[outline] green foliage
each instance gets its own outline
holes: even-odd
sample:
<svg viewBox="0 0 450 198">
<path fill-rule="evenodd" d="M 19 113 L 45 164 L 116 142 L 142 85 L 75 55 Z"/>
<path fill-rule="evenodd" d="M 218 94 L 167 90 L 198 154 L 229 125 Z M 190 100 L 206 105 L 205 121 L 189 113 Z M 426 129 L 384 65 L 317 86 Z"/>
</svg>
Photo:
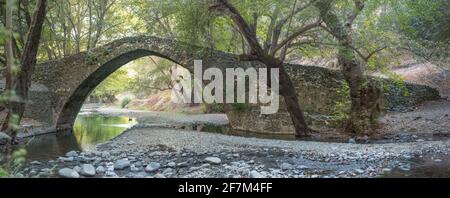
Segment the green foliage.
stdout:
<svg viewBox="0 0 450 198">
<path fill-rule="evenodd" d="M 156 57 L 147 57 L 135 61 L 130 65 L 130 69 L 135 73 L 134 80 L 132 85 L 134 93 L 139 94 L 153 94 L 158 92 L 172 89 L 174 82 L 172 78 L 173 67 L 181 68 L 171 61 L 164 59 Z"/>
<path fill-rule="evenodd" d="M 25 149 L 17 149 L 19 150 L 14 151 L 10 157 L 8 158 L 0 156 L 0 162 L 2 162 L 2 165 L 0 165 L 0 178 L 9 177 L 10 177 L 17 173 L 25 161 L 25 158 L 27 153 Z"/>
<path fill-rule="evenodd" d="M 121 68 L 112 74 L 99 85 L 96 88 L 91 94 L 91 96 L 101 99 L 105 99 L 112 98 L 118 94 L 125 92 L 131 89 L 132 86 L 134 82 L 134 79 L 128 75 L 128 71 L 124 68 Z"/>
<path fill-rule="evenodd" d="M 384 82 L 383 87 L 386 93 L 390 88 L 390 86 L 394 86 L 396 89 L 400 90 L 402 95 L 405 96 L 409 96 L 409 91 L 406 86 L 405 79 L 404 77 L 398 74 L 387 69 L 383 69 L 385 70 L 382 70 L 382 74 L 386 75 L 393 83 L 394 84 L 389 84 L 385 83 Z"/>
<path fill-rule="evenodd" d="M 128 97 L 127 97 L 123 99 L 121 103 L 121 108 L 125 108 L 132 100 L 132 98 Z"/>
</svg>

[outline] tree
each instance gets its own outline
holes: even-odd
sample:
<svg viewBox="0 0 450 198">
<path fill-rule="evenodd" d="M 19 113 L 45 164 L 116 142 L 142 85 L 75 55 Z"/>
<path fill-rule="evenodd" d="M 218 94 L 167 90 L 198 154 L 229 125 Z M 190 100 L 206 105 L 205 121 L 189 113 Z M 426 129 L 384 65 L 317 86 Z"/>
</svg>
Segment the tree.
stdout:
<svg viewBox="0 0 450 198">
<path fill-rule="evenodd" d="M 157 92 L 166 91 L 172 89 L 176 83 L 172 78 L 173 73 L 179 66 L 175 63 L 171 61 L 162 58 L 154 57 L 150 56 L 142 59 L 139 61 L 135 61 L 136 64 L 134 64 L 132 70 L 136 72 L 135 81 L 134 92 L 141 94 L 151 94 Z"/>
<path fill-rule="evenodd" d="M 355 8 L 353 12 L 348 16 L 346 21 L 342 22 L 333 10 L 333 0 L 321 0 L 316 3 L 316 7 L 320 10 L 320 15 L 326 25 L 325 29 L 337 39 L 339 43 L 338 56 L 338 62 L 341 67 L 344 77 L 350 88 L 350 92 L 351 108 L 350 117 L 347 124 L 346 129 L 351 132 L 360 134 L 371 130 L 376 122 L 381 111 L 380 102 L 382 95 L 381 90 L 378 86 L 367 79 L 364 69 L 361 64 L 357 59 L 354 51 L 352 37 L 353 23 L 356 18 L 364 8 L 364 0 L 354 0 Z"/>
<path fill-rule="evenodd" d="M 24 113 L 26 102 L 28 98 L 28 91 L 31 84 L 31 77 L 34 67 L 36 63 L 36 58 L 38 51 L 42 28 L 44 21 L 46 10 L 46 0 L 37 0 L 35 10 L 32 17 L 25 45 L 20 62 L 20 71 L 15 82 L 13 87 L 11 87 L 15 92 L 20 101 L 11 102 L 9 105 L 10 107 L 8 110 L 9 112 L 5 123 L 10 123 L 14 118 L 13 114 L 17 116 L 16 122 L 19 123 Z M 17 131 L 8 124 L 4 124 L 2 129 L 9 131 L 14 143 Z"/>
<path fill-rule="evenodd" d="M 412 1 L 402 0 L 393 5 L 392 14 L 395 15 L 397 20 L 395 22 L 399 27 L 397 30 L 398 34 L 403 36 L 402 41 L 402 48 L 411 51 L 416 55 L 445 69 L 449 69 L 450 55 L 450 1 L 434 1 L 420 0 Z"/>
<path fill-rule="evenodd" d="M 112 103 L 115 102 L 115 96 L 118 94 L 125 92 L 131 88 L 132 88 L 133 80 L 128 74 L 127 70 L 120 68 L 99 84 L 91 94 L 90 96 L 99 101 L 102 102 Z"/>
<path fill-rule="evenodd" d="M 116 7 L 118 0 L 67 0 L 65 1 L 50 1 L 48 12 L 45 19 L 44 31 L 41 45 L 45 51 L 40 52 L 46 55 L 48 59 L 53 59 L 65 57 L 75 53 L 92 49 L 103 43 L 107 39 L 107 35 L 113 33 L 118 35 L 121 31 L 116 30 L 127 20 L 127 17 L 116 16 L 111 13 L 118 11 Z M 119 15 L 119 13 L 114 14 Z"/>
<path fill-rule="evenodd" d="M 269 68 L 278 68 L 280 71 L 279 81 L 280 85 L 280 95 L 283 96 L 292 120 L 295 130 L 296 136 L 301 136 L 311 131 L 306 122 L 303 112 L 300 107 L 299 101 L 294 87 L 283 65 L 283 61 L 285 54 L 282 54 L 280 58 L 275 57 L 277 51 L 285 47 L 302 34 L 314 28 L 319 26 L 320 22 L 316 22 L 305 26 L 291 33 L 285 40 L 280 43 L 276 40 L 271 44 L 266 43 L 266 48 L 264 49 L 258 40 L 257 32 L 258 16 L 255 12 L 253 16 L 253 23 L 249 24 L 242 15 L 236 8 L 236 7 L 227 0 L 218 0 L 209 8 L 214 11 L 220 11 L 226 14 L 234 23 L 236 27 L 247 43 L 248 51 L 247 53 L 241 56 L 243 60 L 259 61 L 265 64 Z M 279 33 L 281 27 L 275 29 L 275 33 Z M 303 7 L 299 9 L 300 11 Z"/>
</svg>

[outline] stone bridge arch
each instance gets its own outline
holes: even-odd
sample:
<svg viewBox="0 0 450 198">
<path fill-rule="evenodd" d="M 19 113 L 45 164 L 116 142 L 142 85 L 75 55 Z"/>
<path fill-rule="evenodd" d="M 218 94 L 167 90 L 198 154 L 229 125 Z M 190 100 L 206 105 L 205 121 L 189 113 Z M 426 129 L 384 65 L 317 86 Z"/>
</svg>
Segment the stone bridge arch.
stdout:
<svg viewBox="0 0 450 198">
<path fill-rule="evenodd" d="M 25 117 L 29 117 L 57 128 L 64 128 L 71 127 L 82 105 L 86 98 L 95 88 L 100 83 L 116 70 L 127 63 L 139 58 L 152 55 L 167 59 L 184 67 L 192 73 L 194 60 L 203 60 L 203 70 L 212 67 L 223 69 L 227 67 L 249 67 L 250 63 L 240 63 L 234 55 L 209 49 L 191 45 L 173 40 L 147 36 L 140 37 L 132 37 L 120 39 L 104 46 L 85 52 L 61 59 L 45 62 L 37 65 L 33 77 L 33 83 L 46 88 L 37 92 L 41 93 L 30 94 L 31 103 L 28 104 Z"/>
</svg>

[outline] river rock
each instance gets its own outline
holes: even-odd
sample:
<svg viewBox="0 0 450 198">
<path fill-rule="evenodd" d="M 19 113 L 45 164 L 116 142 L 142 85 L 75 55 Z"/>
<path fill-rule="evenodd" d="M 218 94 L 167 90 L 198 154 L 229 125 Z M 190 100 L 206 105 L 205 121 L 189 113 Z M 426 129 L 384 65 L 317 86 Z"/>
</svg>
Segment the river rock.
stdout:
<svg viewBox="0 0 450 198">
<path fill-rule="evenodd" d="M 254 171 L 251 171 L 249 176 L 251 177 L 249 178 L 265 178 L 265 176 L 257 171 L 253 170 Z"/>
<path fill-rule="evenodd" d="M 38 161 L 34 161 L 29 164 L 33 165 L 41 165 L 42 163 Z"/>
<path fill-rule="evenodd" d="M 129 160 L 127 159 L 123 159 L 116 161 L 116 163 L 114 165 L 114 170 L 123 170 L 131 166 L 129 165 L 131 164 Z"/>
<path fill-rule="evenodd" d="M 83 164 L 81 167 L 81 169 L 80 174 L 84 176 L 90 177 L 95 176 L 96 172 L 94 166 L 90 164 Z"/>
<path fill-rule="evenodd" d="M 355 169 L 355 172 L 359 174 L 363 174 L 365 171 L 361 169 Z"/>
<path fill-rule="evenodd" d="M 58 160 L 64 162 L 73 162 L 74 161 L 74 157 L 59 157 Z"/>
<path fill-rule="evenodd" d="M 171 174 L 173 170 L 172 168 L 166 168 L 163 172 L 163 174 L 167 175 L 165 174 Z"/>
<path fill-rule="evenodd" d="M 80 176 L 75 170 L 68 168 L 63 168 L 58 171 L 59 176 L 66 178 L 79 178 Z"/>
<path fill-rule="evenodd" d="M 98 166 L 96 169 L 96 172 L 101 174 L 106 172 L 106 168 L 102 166 Z"/>
<path fill-rule="evenodd" d="M 148 172 L 153 172 L 158 170 L 161 166 L 160 164 L 155 162 L 153 162 L 149 163 L 145 168 L 145 171 Z"/>
<path fill-rule="evenodd" d="M 159 174 L 156 174 L 152 177 L 157 178 L 166 178 L 163 174 L 157 173 Z"/>
<path fill-rule="evenodd" d="M 208 157 L 203 160 L 205 161 L 212 164 L 219 164 L 221 163 L 221 159 L 217 157 Z"/>
<path fill-rule="evenodd" d="M 135 166 L 137 165 L 132 164 L 130 167 L 130 171 L 133 172 L 139 172 L 141 169 L 137 167 Z"/>
<path fill-rule="evenodd" d="M 174 162 L 170 162 L 166 165 L 169 167 L 175 167 L 176 165 L 176 163 Z"/>
<path fill-rule="evenodd" d="M 283 170 L 289 170 L 293 169 L 293 166 L 291 164 L 287 163 L 284 163 L 279 167 Z"/>
<path fill-rule="evenodd" d="M 354 138 L 350 138 L 348 141 L 349 144 L 356 144 L 356 140 Z"/>
<path fill-rule="evenodd" d="M 76 151 L 71 151 L 69 152 L 68 152 L 64 155 L 67 157 L 77 157 L 78 155 Z"/>
<path fill-rule="evenodd" d="M 178 163 L 177 166 L 178 167 L 187 167 L 188 165 L 188 163 L 186 162 L 180 162 L 182 163 Z"/>
<path fill-rule="evenodd" d="M 391 171 L 391 169 L 389 168 L 383 168 L 382 171 L 383 174 L 389 174 Z"/>
<path fill-rule="evenodd" d="M 81 167 L 77 166 L 76 166 L 72 169 L 74 170 L 78 173 L 82 172 L 81 171 Z"/>
</svg>

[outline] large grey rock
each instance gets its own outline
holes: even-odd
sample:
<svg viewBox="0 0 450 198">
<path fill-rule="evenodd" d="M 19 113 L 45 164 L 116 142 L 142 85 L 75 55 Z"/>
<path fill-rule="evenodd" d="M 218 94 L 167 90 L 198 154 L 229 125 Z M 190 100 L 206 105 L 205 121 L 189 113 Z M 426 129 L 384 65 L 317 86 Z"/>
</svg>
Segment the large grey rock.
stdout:
<svg viewBox="0 0 450 198">
<path fill-rule="evenodd" d="M 116 163 L 114 165 L 114 170 L 123 170 L 129 167 L 130 167 L 131 164 L 129 160 L 127 159 L 123 159 L 116 161 Z"/>
<path fill-rule="evenodd" d="M 90 177 L 95 176 L 96 172 L 95 167 L 93 165 L 89 164 L 83 164 L 81 167 L 81 169 L 80 174 L 84 176 Z"/>
<path fill-rule="evenodd" d="M 63 168 L 58 171 L 59 176 L 66 178 L 79 178 L 80 176 L 75 170 L 68 168 Z"/>
<path fill-rule="evenodd" d="M 152 162 L 148 164 L 145 169 L 146 172 L 153 172 L 158 170 L 161 166 L 160 164 L 155 162 Z"/>
<path fill-rule="evenodd" d="M 221 159 L 217 157 L 208 157 L 204 159 L 206 162 L 213 164 L 219 164 L 221 163 Z"/>
</svg>

